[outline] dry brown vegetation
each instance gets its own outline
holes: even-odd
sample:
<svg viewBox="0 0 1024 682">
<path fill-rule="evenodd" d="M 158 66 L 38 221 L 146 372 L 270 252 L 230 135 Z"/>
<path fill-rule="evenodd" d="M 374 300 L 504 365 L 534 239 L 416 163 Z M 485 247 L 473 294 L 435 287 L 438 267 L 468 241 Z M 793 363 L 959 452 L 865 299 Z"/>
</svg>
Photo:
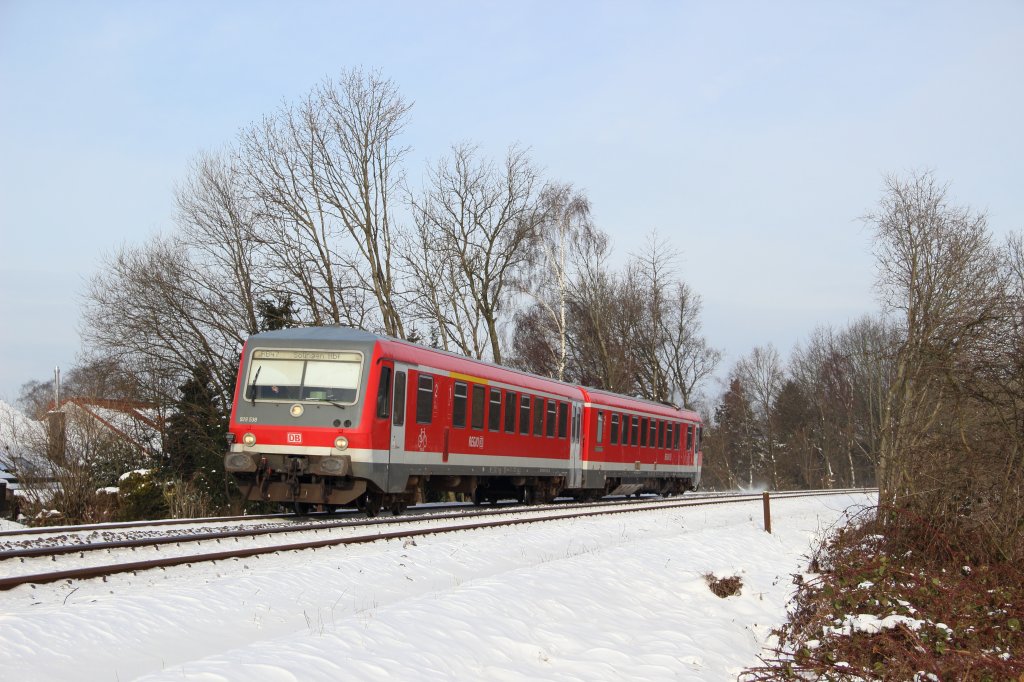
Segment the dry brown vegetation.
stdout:
<svg viewBox="0 0 1024 682">
<path fill-rule="evenodd" d="M 717 578 L 713 573 L 708 573 L 703 576 L 711 591 L 717 596 L 721 598 L 725 598 L 739 594 L 742 587 L 742 580 L 737 576 L 733 576 L 722 578 Z"/>
<path fill-rule="evenodd" d="M 766 665 L 748 671 L 740 678 L 748 682 L 766 680 L 1017 680 L 1024 672 L 1024 568 L 1009 562 L 979 563 L 959 539 L 947 536 L 923 518 L 905 517 L 897 532 L 871 515 L 839 531 L 815 553 L 810 565 L 812 577 L 794 576 L 798 586 L 789 623 L 775 631 L 779 645 L 763 659 Z"/>
</svg>

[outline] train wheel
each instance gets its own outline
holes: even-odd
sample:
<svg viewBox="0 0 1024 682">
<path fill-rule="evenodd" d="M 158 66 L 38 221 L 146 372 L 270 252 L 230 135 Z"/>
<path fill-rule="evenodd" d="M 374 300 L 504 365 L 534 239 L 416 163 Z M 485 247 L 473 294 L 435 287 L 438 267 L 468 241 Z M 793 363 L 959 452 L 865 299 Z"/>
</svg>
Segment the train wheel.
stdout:
<svg viewBox="0 0 1024 682">
<path fill-rule="evenodd" d="M 536 493 L 535 489 L 531 486 L 524 486 L 521 495 L 521 502 L 526 505 L 531 506 L 536 503 Z"/>
<path fill-rule="evenodd" d="M 406 511 L 407 507 L 405 500 L 399 497 L 392 504 L 390 508 L 391 513 L 395 516 L 398 516 L 402 514 Z"/>
<path fill-rule="evenodd" d="M 367 492 L 365 495 L 365 512 L 368 518 L 372 518 L 377 516 L 381 510 L 383 501 L 382 495 Z"/>
<path fill-rule="evenodd" d="M 293 509 L 295 514 L 300 516 L 307 515 L 310 511 L 311 507 L 312 506 L 308 503 L 301 502 L 297 500 L 293 502 Z"/>
</svg>

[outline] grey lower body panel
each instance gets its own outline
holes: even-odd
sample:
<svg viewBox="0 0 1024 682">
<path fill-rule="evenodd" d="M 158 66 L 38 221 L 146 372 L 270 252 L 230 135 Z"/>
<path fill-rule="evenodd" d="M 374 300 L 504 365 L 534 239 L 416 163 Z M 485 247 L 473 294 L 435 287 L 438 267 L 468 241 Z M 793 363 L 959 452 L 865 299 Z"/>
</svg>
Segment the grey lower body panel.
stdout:
<svg viewBox="0 0 1024 682">
<path fill-rule="evenodd" d="M 248 499 L 338 505 L 348 504 L 369 490 L 379 494 L 412 496 L 417 489 L 426 487 L 472 493 L 477 485 L 494 488 L 511 488 L 536 485 L 562 491 L 569 474 L 568 466 L 496 466 L 492 464 L 465 463 L 354 461 L 344 456 L 334 458 L 341 462 L 334 471 L 326 471 L 323 458 L 315 456 L 274 454 L 261 457 L 270 465 L 267 473 L 251 469 L 233 471 Z M 620 491 L 680 492 L 695 488 L 699 482 L 699 470 L 685 472 L 629 469 L 583 468 L 580 492 L 590 494 Z"/>
</svg>

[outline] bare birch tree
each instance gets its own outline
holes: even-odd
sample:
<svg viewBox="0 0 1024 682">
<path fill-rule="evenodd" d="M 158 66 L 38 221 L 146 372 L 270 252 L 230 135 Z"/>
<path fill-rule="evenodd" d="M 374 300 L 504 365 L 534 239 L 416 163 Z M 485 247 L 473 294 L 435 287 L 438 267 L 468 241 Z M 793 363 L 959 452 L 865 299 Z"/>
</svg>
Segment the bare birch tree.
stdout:
<svg viewBox="0 0 1024 682">
<path fill-rule="evenodd" d="M 589 200 L 583 192 L 566 183 L 551 183 L 544 188 L 541 198 L 544 219 L 537 242 L 531 275 L 531 285 L 528 290 L 540 309 L 544 311 L 556 336 L 554 365 L 555 369 L 554 378 L 562 381 L 565 377 L 567 356 L 569 345 L 569 333 L 567 316 L 573 260 L 570 256 L 593 229 L 590 217 L 591 206 Z"/>
</svg>

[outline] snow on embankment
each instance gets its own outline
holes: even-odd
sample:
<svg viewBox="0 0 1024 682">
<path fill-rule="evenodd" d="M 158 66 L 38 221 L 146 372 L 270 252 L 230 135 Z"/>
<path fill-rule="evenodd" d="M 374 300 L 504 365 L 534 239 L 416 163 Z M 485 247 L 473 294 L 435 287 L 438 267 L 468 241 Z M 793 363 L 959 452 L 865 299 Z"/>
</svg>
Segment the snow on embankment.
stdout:
<svg viewBox="0 0 1024 682">
<path fill-rule="evenodd" d="M 149 673 L 152 679 L 283 679 L 328 680 L 355 678 L 417 680 L 454 679 L 728 679 L 755 662 L 770 628 L 786 620 L 785 604 L 792 591 L 791 574 L 801 571 L 814 539 L 852 504 L 874 503 L 867 495 L 773 501 L 773 535 L 761 529 L 760 502 L 640 513 L 435 536 L 411 542 L 398 541 L 250 559 L 66 585 L 20 588 L 0 595 L 5 621 L 0 631 L 0 678 L 69 679 L 125 679 Z M 741 575 L 744 585 L 739 595 L 722 600 L 707 589 L 704 574 Z"/>
</svg>

